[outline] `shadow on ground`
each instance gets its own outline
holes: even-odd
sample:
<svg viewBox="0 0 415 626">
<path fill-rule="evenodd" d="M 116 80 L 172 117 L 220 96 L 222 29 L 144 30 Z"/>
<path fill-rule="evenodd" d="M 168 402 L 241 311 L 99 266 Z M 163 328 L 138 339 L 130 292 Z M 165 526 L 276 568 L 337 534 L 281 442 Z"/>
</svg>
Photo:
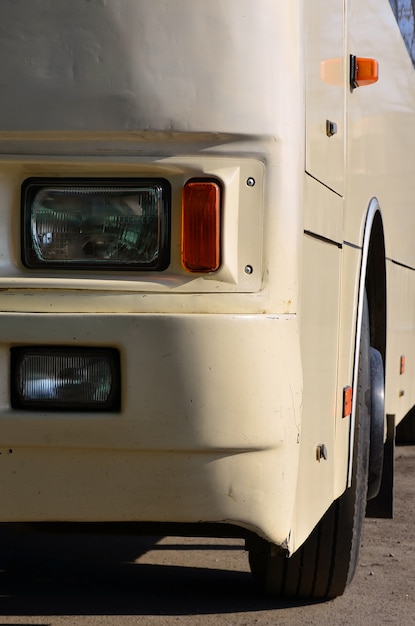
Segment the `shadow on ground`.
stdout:
<svg viewBox="0 0 415 626">
<path fill-rule="evenodd" d="M 262 595 L 256 587 L 249 572 L 225 569 L 226 557 L 221 559 L 221 568 L 203 567 L 208 550 L 212 563 L 212 550 L 227 554 L 234 560 L 244 549 L 239 545 L 229 545 L 226 540 L 220 540 L 213 545 L 200 538 L 190 545 L 176 539 L 177 544 L 158 546 L 159 537 L 140 537 L 121 535 L 55 534 L 34 532 L 23 528 L 17 532 L 0 526 L 0 616 L 76 615 L 187 615 L 243 612 L 300 606 L 301 603 L 279 603 Z M 140 563 L 139 557 L 156 550 L 198 551 L 198 566 Z"/>
</svg>

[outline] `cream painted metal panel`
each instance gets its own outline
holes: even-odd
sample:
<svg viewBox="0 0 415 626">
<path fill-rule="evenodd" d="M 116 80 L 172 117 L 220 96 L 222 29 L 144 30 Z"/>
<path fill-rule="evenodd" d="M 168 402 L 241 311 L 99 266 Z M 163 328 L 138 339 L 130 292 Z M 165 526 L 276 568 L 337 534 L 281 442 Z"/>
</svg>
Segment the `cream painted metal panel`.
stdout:
<svg viewBox="0 0 415 626">
<path fill-rule="evenodd" d="M 282 476 L 287 465 L 281 465 L 279 452 L 274 450 L 233 453 L 226 451 L 219 453 L 204 451 L 197 453 L 167 451 L 163 453 L 145 452 L 139 455 L 129 451 L 61 450 L 54 448 L 21 448 L 10 453 L 6 450 L 0 457 L 2 475 L 7 482 L 7 488 L 0 487 L 3 504 L 1 515 L 1 521 L 104 521 L 181 522 L 185 523 L 216 522 L 234 523 L 240 527 L 259 532 L 277 544 L 284 544 L 289 534 L 293 493 L 290 483 L 275 479 Z"/>
<path fill-rule="evenodd" d="M 345 109 L 344 94 L 346 75 L 344 69 L 344 0 L 333 0 L 329 3 L 323 0 L 305 1 L 306 39 L 305 57 L 306 71 L 306 171 L 339 194 L 344 194 Z M 327 120 L 335 125 L 335 133 L 329 137 L 327 133 Z"/>
<path fill-rule="evenodd" d="M 362 236 L 365 214 L 371 198 L 377 197 L 382 213 L 386 236 L 386 256 L 415 269 L 415 250 L 412 237 L 408 237 L 408 233 L 415 232 L 415 194 L 413 148 L 415 141 L 414 106 L 415 98 L 415 72 L 388 0 L 365 0 L 363 9 L 360 0 L 349 0 L 348 35 L 349 52 L 359 56 L 375 58 L 379 63 L 379 80 L 376 84 L 359 88 L 348 94 L 348 166 L 347 210 L 345 216 L 345 239 L 357 244 Z M 372 30 L 376 30 L 376 37 L 366 36 Z"/>
<path fill-rule="evenodd" d="M 342 245 L 343 211 L 343 206 L 344 200 L 339 196 L 310 176 L 306 175 L 305 180 L 304 215 L 304 230 L 315 234 Z"/>
<path fill-rule="evenodd" d="M 415 278 L 413 269 L 400 267 L 388 261 L 387 266 L 388 300 L 388 318 L 393 324 L 393 332 L 390 332 L 388 339 L 388 356 L 386 385 L 387 413 L 396 414 L 398 419 L 404 416 L 415 404 L 415 388 L 413 382 L 415 378 Z M 400 369 L 400 356 L 405 356 L 405 372 L 401 374 Z"/>
<path fill-rule="evenodd" d="M 335 455 L 335 425 L 338 418 L 337 405 L 337 373 L 341 251 L 339 247 L 305 235 L 303 245 L 302 297 L 300 319 L 302 362 L 304 379 L 300 458 L 293 535 L 293 543 L 296 548 L 305 540 L 310 530 L 318 521 L 333 500 L 333 477 L 337 459 Z M 334 200 L 341 203 L 341 199 L 320 184 L 320 201 L 324 203 L 326 194 L 331 194 Z M 327 450 L 327 459 L 317 460 L 317 446 L 324 444 Z"/>
<path fill-rule="evenodd" d="M 353 377 L 355 316 L 352 304 L 357 296 L 353 291 L 359 271 L 360 252 L 342 245 L 343 211 L 344 199 L 307 174 L 305 180 L 304 229 L 330 241 L 333 246 L 338 245 L 338 251 L 331 250 L 332 257 L 330 264 L 336 264 L 330 279 L 324 278 L 325 272 L 315 265 L 319 248 L 317 244 L 310 247 L 310 243 L 304 248 L 304 260 L 305 272 L 302 283 L 303 303 L 303 316 L 308 316 L 307 306 L 315 307 L 319 298 L 328 305 L 332 307 L 331 314 L 325 311 L 327 328 L 331 328 L 331 343 L 324 344 L 329 351 L 321 355 L 322 359 L 331 362 L 333 367 L 338 367 L 337 384 L 337 398 L 333 402 L 334 437 L 333 452 L 334 495 L 338 498 L 345 489 L 348 463 L 350 418 L 342 419 L 344 387 L 352 385 Z M 318 389 L 324 380 L 324 376 L 315 381 L 317 359 L 306 358 L 303 363 L 305 376 L 311 387 L 316 384 Z M 332 371 L 327 381 L 331 387 L 315 393 L 312 405 L 316 412 L 314 420 L 321 411 L 317 408 L 325 402 L 324 398 L 327 393 L 332 397 L 335 384 Z M 314 330 L 303 326 L 302 331 L 305 337 L 305 345 L 314 340 Z M 351 291 L 351 297 L 346 296 L 346 305 L 342 308 L 333 306 L 340 293 L 349 295 Z M 326 290 L 317 297 L 317 290 L 321 280 L 326 280 Z M 330 248 L 320 243 L 324 257 L 328 256 Z M 338 338 L 333 337 L 333 329 L 338 328 Z M 307 254 L 313 248 L 313 254 L 311 262 Z M 319 330 L 324 335 L 325 327 Z M 343 316 L 337 321 L 337 314 Z M 309 372 L 305 369 L 308 362 Z M 312 270 L 308 269 L 310 262 Z M 339 350 L 337 359 L 337 344 Z M 306 486 L 303 493 L 307 493 Z"/>
<path fill-rule="evenodd" d="M 299 368 L 297 320 L 295 316 L 164 314 L 121 315 L 19 314 L 0 313 L 0 334 L 2 362 L 0 417 L 7 432 L 3 429 L 0 434 L 4 444 L 44 446 L 142 449 L 257 449 L 294 443 L 296 447 L 300 423 L 299 409 L 302 383 Z M 10 409 L 9 392 L 9 347 L 14 345 L 46 345 L 107 346 L 119 349 L 121 356 L 122 390 L 122 409 L 120 414 L 48 414 Z M 271 372 L 273 384 L 268 383 Z"/>
<path fill-rule="evenodd" d="M 287 539 L 292 520 L 298 464 L 301 396 L 301 387 L 297 320 L 295 316 L 167 315 L 48 315 L 46 324 L 44 316 L 24 314 L 0 314 L 0 446 L 2 519 L 62 520 L 225 521 L 254 529 L 279 544 Z M 117 414 L 67 414 L 11 410 L 9 404 L 9 347 L 17 344 L 110 345 L 120 349 L 123 387 L 121 412 Z"/>
<path fill-rule="evenodd" d="M 339 497 L 345 488 L 348 464 L 350 421 L 349 417 L 343 419 L 343 388 L 352 385 L 353 377 L 355 312 L 352 304 L 356 297 L 354 290 L 360 267 L 360 251 L 342 245 L 343 213 L 344 199 L 307 174 L 305 180 L 304 230 L 315 233 L 339 246 L 337 252 L 332 249 L 330 263 L 333 273 L 328 280 L 325 272 L 315 264 L 320 250 L 316 242 L 312 247 L 309 242 L 303 249 L 305 272 L 302 285 L 303 301 L 303 316 L 308 316 L 307 306 L 315 307 L 320 299 L 327 304 L 327 309 L 331 306 L 331 313 L 325 309 L 325 325 L 319 331 L 325 337 L 326 329 L 330 329 L 331 340 L 327 343 L 321 342 L 327 351 L 320 355 L 323 361 L 328 360 L 334 369 L 338 366 L 337 385 L 337 398 L 333 401 L 334 441 L 332 453 L 334 482 L 334 496 Z M 328 411 L 323 407 L 327 394 L 332 398 L 335 382 L 331 370 L 326 381 L 330 386 L 313 395 L 312 406 L 316 413 L 314 419 L 318 422 L 317 415 Z M 323 374 L 319 380 L 315 378 L 317 370 L 316 365 L 318 359 L 306 357 L 303 362 L 304 375 L 311 387 L 315 385 L 318 390 L 326 378 Z M 314 330 L 303 325 L 302 329 L 307 347 L 314 340 Z M 340 294 L 346 294 L 345 306 L 336 308 L 335 303 Z M 321 281 L 326 281 L 326 290 L 318 296 L 317 291 Z M 325 258 L 329 256 L 329 248 L 321 243 L 321 249 Z M 304 474 L 305 481 L 312 477 Z M 309 258 L 310 250 L 313 250 L 313 256 Z M 337 328 L 337 339 L 333 334 Z M 343 316 L 337 321 L 337 314 Z M 309 488 L 304 487 L 305 494 Z M 317 320 L 319 314 L 314 313 Z"/>
<path fill-rule="evenodd" d="M 411 295 L 415 288 L 415 248 L 413 244 L 415 229 L 415 187 L 413 154 L 415 142 L 414 107 L 415 99 L 415 71 L 390 5 L 389 0 L 348 0 L 348 51 L 358 56 L 373 58 L 379 62 L 379 81 L 375 84 L 356 89 L 347 95 L 348 123 L 347 167 L 348 171 L 344 226 L 344 239 L 356 245 L 362 244 L 367 210 L 373 196 L 378 200 L 384 226 L 387 263 L 387 304 L 386 411 L 400 420 L 413 403 L 413 395 L 403 377 L 399 377 L 399 360 L 401 355 L 406 355 L 406 368 L 412 372 L 415 362 L 415 352 L 412 337 L 415 332 L 415 311 Z M 368 37 L 367 32 L 376 32 L 376 37 Z"/>
<path fill-rule="evenodd" d="M 74 0 L 15 0 L 11 2 L 1 0 L 0 49 L 0 86 L 13 85 L 13 96 L 0 100 L 0 129 L 5 131 L 24 130 L 166 130 L 232 132 L 264 134 L 275 127 L 275 116 L 281 106 L 278 75 L 287 64 L 285 58 L 276 58 L 271 52 L 279 39 L 289 37 L 292 31 L 279 33 L 284 23 L 279 17 L 282 7 L 273 0 L 233 0 L 225 2 L 218 0 L 113 0 L 109 2 Z"/>
</svg>

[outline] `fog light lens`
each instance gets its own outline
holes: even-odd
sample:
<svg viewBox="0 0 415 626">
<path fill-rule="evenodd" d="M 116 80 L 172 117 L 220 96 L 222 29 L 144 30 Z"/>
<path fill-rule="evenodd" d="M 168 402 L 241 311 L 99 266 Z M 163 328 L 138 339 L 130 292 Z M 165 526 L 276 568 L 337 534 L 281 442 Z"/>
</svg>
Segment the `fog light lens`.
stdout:
<svg viewBox="0 0 415 626">
<path fill-rule="evenodd" d="M 114 269 L 146 269 L 161 270 L 166 268 L 169 262 L 169 235 L 170 187 L 168 181 L 159 179 L 113 180 L 92 180 L 80 181 L 69 179 L 28 179 L 22 186 L 22 204 L 24 231 L 22 256 L 24 265 L 31 268 L 52 267 L 63 267 Z"/>
<path fill-rule="evenodd" d="M 117 350 L 106 349 L 38 348 L 15 348 L 11 349 L 12 367 L 12 407 L 21 409 L 99 411 L 114 411 L 120 408 L 119 357 Z"/>
</svg>

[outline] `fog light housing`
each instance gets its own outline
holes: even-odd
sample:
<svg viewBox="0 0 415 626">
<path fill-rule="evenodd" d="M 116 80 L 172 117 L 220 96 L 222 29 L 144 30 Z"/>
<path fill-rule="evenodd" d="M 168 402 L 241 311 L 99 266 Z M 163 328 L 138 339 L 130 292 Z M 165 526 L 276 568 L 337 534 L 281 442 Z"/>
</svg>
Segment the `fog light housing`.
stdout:
<svg viewBox="0 0 415 626">
<path fill-rule="evenodd" d="M 170 184 L 165 179 L 28 179 L 22 185 L 22 261 L 25 266 L 34 269 L 56 268 L 77 269 L 108 269 L 163 270 L 168 266 L 170 251 Z"/>
<path fill-rule="evenodd" d="M 120 407 L 120 372 L 118 351 L 113 349 L 54 347 L 20 347 L 11 349 L 11 404 L 14 409 L 61 411 L 117 411 Z"/>
</svg>

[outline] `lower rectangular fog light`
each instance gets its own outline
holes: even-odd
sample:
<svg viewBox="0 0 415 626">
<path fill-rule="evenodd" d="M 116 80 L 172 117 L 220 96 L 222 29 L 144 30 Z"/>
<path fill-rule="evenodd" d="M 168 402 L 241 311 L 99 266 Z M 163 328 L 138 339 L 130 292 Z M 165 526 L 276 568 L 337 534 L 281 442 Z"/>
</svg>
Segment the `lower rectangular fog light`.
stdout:
<svg viewBox="0 0 415 626">
<path fill-rule="evenodd" d="M 119 354 L 117 350 L 101 348 L 35 347 L 11 348 L 11 400 L 12 408 L 31 410 L 68 411 L 117 411 L 120 407 L 120 379 Z"/>
</svg>

